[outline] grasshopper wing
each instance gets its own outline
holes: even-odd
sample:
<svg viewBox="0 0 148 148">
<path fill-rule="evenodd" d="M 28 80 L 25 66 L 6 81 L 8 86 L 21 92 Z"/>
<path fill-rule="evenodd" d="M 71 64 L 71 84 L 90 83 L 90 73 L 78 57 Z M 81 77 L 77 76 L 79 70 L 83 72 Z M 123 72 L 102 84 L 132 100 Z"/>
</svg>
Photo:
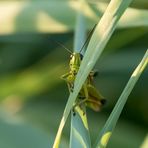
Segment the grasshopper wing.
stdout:
<svg viewBox="0 0 148 148">
<path fill-rule="evenodd" d="M 87 99 L 86 104 L 87 106 L 95 111 L 100 111 L 101 107 L 105 104 L 106 100 L 104 98 L 100 93 L 94 86 L 89 84 L 87 87 L 88 91 L 88 101 Z"/>
</svg>

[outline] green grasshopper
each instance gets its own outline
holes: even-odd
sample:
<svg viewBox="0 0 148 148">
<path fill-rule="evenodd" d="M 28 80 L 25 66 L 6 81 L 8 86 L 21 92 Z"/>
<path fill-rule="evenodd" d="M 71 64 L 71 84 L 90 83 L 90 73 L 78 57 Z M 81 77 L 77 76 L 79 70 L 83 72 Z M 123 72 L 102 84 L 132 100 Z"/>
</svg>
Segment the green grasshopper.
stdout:
<svg viewBox="0 0 148 148">
<path fill-rule="evenodd" d="M 77 99 L 76 104 L 74 107 L 78 105 L 80 106 L 85 105 L 95 111 L 100 111 L 101 107 L 105 104 L 106 100 L 104 98 L 96 88 L 94 85 L 93 81 L 94 77 L 96 74 L 96 72 L 92 71 L 91 71 L 88 76 L 82 87 L 80 91 Z M 70 60 L 69 65 L 70 69 L 69 72 L 61 76 L 61 78 L 65 80 L 68 86 L 69 92 L 73 92 L 74 84 L 75 79 L 79 69 L 83 56 L 81 53 L 82 50 L 88 42 L 88 41 L 96 26 L 97 25 L 95 25 L 92 30 L 89 34 L 79 53 L 73 52 L 75 53 L 70 52 L 72 51 L 68 49 L 64 46 L 58 42 L 57 43 L 64 48 L 71 54 L 70 56 Z"/>
<path fill-rule="evenodd" d="M 77 101 L 75 106 L 80 105 L 80 106 L 84 104 L 88 107 L 95 111 L 100 111 L 101 108 L 104 104 L 106 102 L 104 98 L 96 88 L 93 83 L 94 75 L 95 77 L 96 72 L 92 71 L 91 71 L 88 76 L 81 89 L 79 93 Z M 78 72 L 82 59 L 83 56 L 79 53 L 73 52 L 75 53 L 71 53 L 69 67 L 70 67 L 70 71 L 67 73 L 61 76 L 61 78 L 65 80 L 68 86 L 69 92 L 73 92 L 75 78 Z"/>
</svg>

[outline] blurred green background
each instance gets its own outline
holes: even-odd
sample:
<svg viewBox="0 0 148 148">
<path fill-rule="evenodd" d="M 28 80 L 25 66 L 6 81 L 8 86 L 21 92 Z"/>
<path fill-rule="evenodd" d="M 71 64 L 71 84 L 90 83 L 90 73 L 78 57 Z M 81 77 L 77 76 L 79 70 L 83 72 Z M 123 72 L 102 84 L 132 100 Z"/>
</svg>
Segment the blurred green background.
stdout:
<svg viewBox="0 0 148 148">
<path fill-rule="evenodd" d="M 47 148 L 51 147 L 57 131 L 68 96 L 68 90 L 66 84 L 59 77 L 68 71 L 69 54 L 65 50 L 54 43 L 51 38 L 60 42 L 72 50 L 73 48 L 73 43 L 76 11 L 78 6 L 72 0 L 72 6 L 67 0 L 57 1 L 59 0 L 42 1 L 20 1 L 0 1 L 0 10 L 1 14 L 0 18 L 0 148 Z M 148 28 L 146 23 L 148 19 L 147 2 L 143 0 L 139 6 L 133 3 L 133 8 L 128 11 L 137 12 L 140 14 L 134 13 L 135 20 L 134 25 L 126 24 L 126 21 L 131 21 L 132 16 L 126 18 L 120 21 L 124 23 L 115 31 L 104 52 L 94 69 L 98 70 L 99 74 L 95 81 L 96 86 L 102 93 L 107 100 L 107 104 L 99 114 L 88 109 L 88 120 L 93 143 L 95 138 L 107 119 L 129 78 L 134 69 L 140 61 L 148 47 Z M 148 132 L 148 75 L 148 69 L 145 70 L 130 96 L 111 139 L 108 146 L 110 148 L 118 147 L 123 148 L 137 148 L 143 146 Z M 98 3 L 99 8 L 94 4 L 89 5 L 93 12 L 86 12 L 88 30 L 90 30 L 101 16 L 104 9 L 107 3 Z M 64 148 L 68 147 L 69 135 L 69 122 L 64 130 L 61 147 Z M 143 24 L 136 22 L 139 18 Z M 146 15 L 141 18 L 140 13 Z M 41 15 L 37 14 L 41 11 Z M 100 10 L 98 14 L 98 9 Z M 65 10 L 69 12 L 68 14 Z"/>
</svg>

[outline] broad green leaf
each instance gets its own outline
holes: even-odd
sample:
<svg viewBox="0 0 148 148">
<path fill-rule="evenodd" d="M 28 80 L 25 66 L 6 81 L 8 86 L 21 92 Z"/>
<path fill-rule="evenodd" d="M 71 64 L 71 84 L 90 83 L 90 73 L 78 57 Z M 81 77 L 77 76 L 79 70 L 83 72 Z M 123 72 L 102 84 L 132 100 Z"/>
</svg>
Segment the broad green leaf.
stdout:
<svg viewBox="0 0 148 148">
<path fill-rule="evenodd" d="M 10 119 L 12 118 L 10 117 L 5 121 L 0 119 L 0 147 L 3 148 L 35 148 L 47 148 L 51 147 L 51 139 L 49 142 L 49 136 L 44 132 L 37 128 L 33 127 L 30 125 L 24 123 L 18 122 L 18 123 L 14 120 Z"/>
<path fill-rule="evenodd" d="M 64 32 L 74 30 L 75 27 L 77 11 L 79 11 L 79 5 L 80 5 L 79 1 L 68 0 L 64 1 L 55 0 L 43 1 L 38 1 L 40 0 L 34 1 L 9 1 L 5 0 L 7 1 L 0 1 L 0 12 L 1 16 L 0 23 L 1 25 L 0 34 L 10 34 L 20 32 L 40 32 L 45 33 L 49 32 L 51 33 Z M 119 22 L 119 28 L 124 28 L 138 26 L 148 26 L 148 10 L 147 10 L 128 8 L 126 12 L 123 16 Z M 89 3 L 93 5 L 97 11 L 97 15 L 88 5 L 85 9 L 80 10 L 86 17 L 88 21 L 86 28 L 91 28 L 91 26 L 99 20 L 105 11 L 108 4 L 96 1 L 98 2 L 94 4 Z M 145 0 L 143 5 L 147 6 L 147 2 Z"/>
</svg>

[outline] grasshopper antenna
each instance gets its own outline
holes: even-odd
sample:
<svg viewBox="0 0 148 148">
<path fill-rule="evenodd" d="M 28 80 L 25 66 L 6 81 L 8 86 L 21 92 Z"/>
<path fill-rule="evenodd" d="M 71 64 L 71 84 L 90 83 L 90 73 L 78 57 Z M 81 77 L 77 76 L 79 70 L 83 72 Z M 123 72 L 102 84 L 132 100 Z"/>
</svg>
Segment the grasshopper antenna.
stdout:
<svg viewBox="0 0 148 148">
<path fill-rule="evenodd" d="M 88 42 L 91 36 L 95 29 L 97 24 L 95 24 L 91 31 L 89 33 L 83 45 L 80 50 L 80 54 Z"/>
<path fill-rule="evenodd" d="M 53 43 L 54 42 L 65 49 L 66 51 L 67 49 L 68 53 L 72 54 L 72 51 L 66 47 L 61 43 L 52 39 Z"/>
</svg>

